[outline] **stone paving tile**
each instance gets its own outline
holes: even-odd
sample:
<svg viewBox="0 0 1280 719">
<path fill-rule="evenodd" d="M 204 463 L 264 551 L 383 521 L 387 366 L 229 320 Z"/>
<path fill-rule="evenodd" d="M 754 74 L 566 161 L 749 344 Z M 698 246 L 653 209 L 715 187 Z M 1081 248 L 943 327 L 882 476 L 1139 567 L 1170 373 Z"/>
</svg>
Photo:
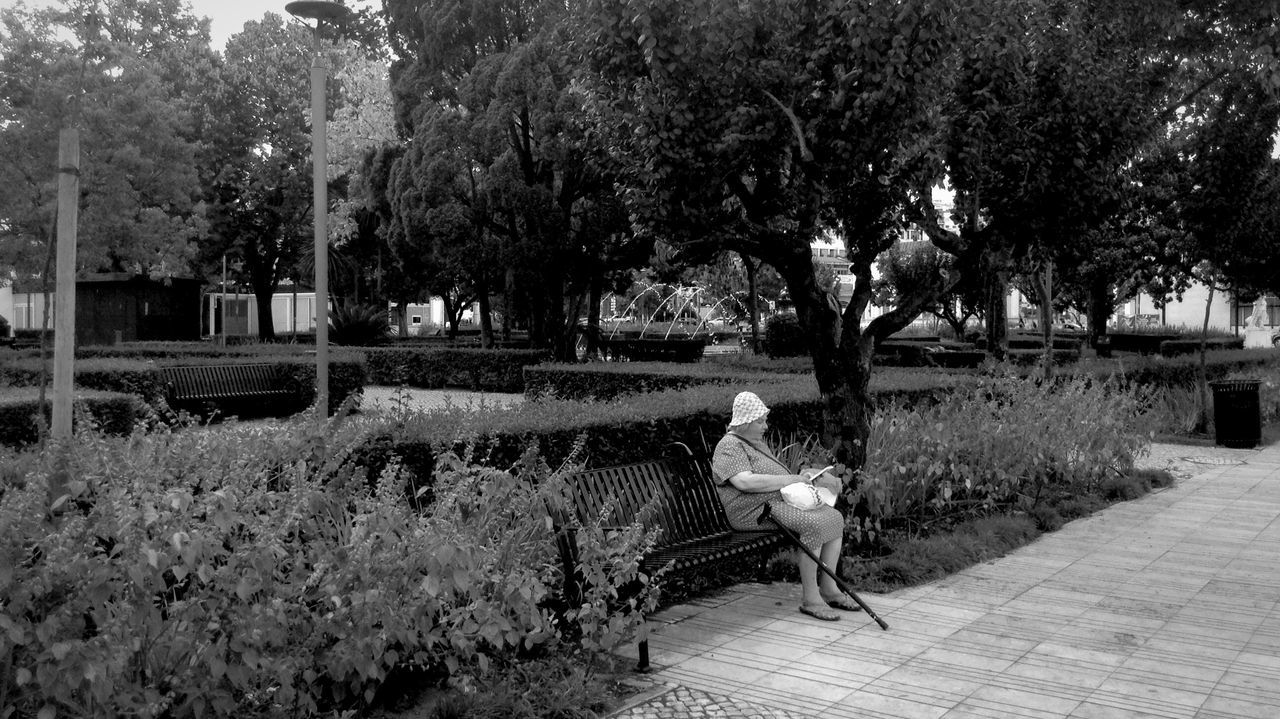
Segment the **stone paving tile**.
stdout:
<svg viewBox="0 0 1280 719">
<path fill-rule="evenodd" d="M 1271 719 L 1280 713 L 1280 447 L 1260 451 L 1156 444 L 1141 466 L 1169 468 L 1178 484 L 1073 523 L 1004 558 L 974 567 L 924 587 L 864 597 L 892 627 L 885 633 L 860 614 L 832 624 L 811 622 L 795 613 L 799 588 L 788 584 L 743 584 L 716 597 L 664 610 L 652 619 L 654 676 L 672 687 L 616 715 L 628 719 L 691 717 L 828 717 L 850 719 Z"/>
</svg>

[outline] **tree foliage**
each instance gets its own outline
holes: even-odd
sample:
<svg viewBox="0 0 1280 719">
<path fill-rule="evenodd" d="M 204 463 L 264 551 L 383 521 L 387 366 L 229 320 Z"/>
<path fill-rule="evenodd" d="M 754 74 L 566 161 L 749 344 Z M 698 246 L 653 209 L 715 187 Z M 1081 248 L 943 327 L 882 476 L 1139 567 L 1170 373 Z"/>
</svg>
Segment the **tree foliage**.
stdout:
<svg viewBox="0 0 1280 719">
<path fill-rule="evenodd" d="M 602 116 L 627 170 L 627 205 L 644 230 L 689 253 L 732 250 L 765 261 L 780 273 L 794 302 L 827 406 L 827 438 L 854 467 L 861 465 L 869 423 L 866 389 L 874 343 L 907 324 L 924 306 L 936 300 L 934 287 L 904 295 L 899 306 L 866 324 L 862 321 L 871 299 L 872 268 L 878 255 L 891 247 L 904 220 L 904 208 L 920 200 L 940 119 L 937 112 L 953 53 L 979 7 L 960 2 L 928 1 L 815 4 L 779 0 L 753 3 L 590 2 L 586 49 L 597 78 Z M 811 260 L 810 243 L 828 228 L 844 236 L 855 281 L 853 301 L 838 315 L 819 285 Z"/>
<path fill-rule="evenodd" d="M 218 81 L 209 94 L 206 154 L 203 163 L 213 241 L 203 247 L 207 267 L 217 266 L 225 253 L 257 297 L 259 333 L 264 339 L 274 336 L 270 297 L 279 287 L 282 279 L 294 273 L 312 232 L 312 191 L 310 111 L 311 34 L 298 24 L 287 24 L 280 16 L 269 12 L 260 20 L 246 23 L 243 31 L 229 39 Z M 327 92 L 332 113 L 336 93 Z"/>
<path fill-rule="evenodd" d="M 501 280 L 507 318 L 523 307 L 532 341 L 566 354 L 571 350 L 569 331 L 582 309 L 582 297 L 623 228 L 595 136 L 594 120 L 584 112 L 585 99 L 574 81 L 573 58 L 567 53 L 565 5 L 548 2 L 405 0 L 386 3 L 392 50 L 401 58 L 392 68 L 397 124 L 410 143 L 390 179 L 393 244 L 426 256 L 442 278 L 469 280 L 481 305 L 482 321 L 488 314 L 485 302 Z M 492 276 L 495 264 L 509 269 L 501 279 Z"/>
<path fill-rule="evenodd" d="M 79 269 L 90 271 L 132 271 L 182 275 L 206 231 L 200 207 L 201 189 L 194 166 L 199 142 L 198 91 L 212 74 L 207 21 L 199 20 L 177 0 L 126 0 L 110 3 L 67 0 L 56 8 L 32 9 L 20 4 L 0 10 L 0 151 L 0 260 L 22 279 L 44 274 L 56 210 L 56 165 L 61 128 L 80 129 L 80 209 L 77 242 Z"/>
</svg>

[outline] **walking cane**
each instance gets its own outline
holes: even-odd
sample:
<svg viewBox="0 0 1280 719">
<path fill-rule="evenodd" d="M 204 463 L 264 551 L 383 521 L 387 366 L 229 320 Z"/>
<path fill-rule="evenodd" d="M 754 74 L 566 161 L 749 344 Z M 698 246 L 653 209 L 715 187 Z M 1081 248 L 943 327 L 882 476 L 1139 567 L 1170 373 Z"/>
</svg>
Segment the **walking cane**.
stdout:
<svg viewBox="0 0 1280 719">
<path fill-rule="evenodd" d="M 771 522 L 800 549 L 817 564 L 818 569 L 831 578 L 842 591 L 853 599 L 879 626 L 883 630 L 888 630 L 888 626 L 849 586 L 810 549 L 802 543 L 794 531 L 782 525 L 772 518 L 770 505 L 765 503 L 761 514 L 758 520 L 758 524 L 764 524 L 767 520 Z"/>
</svg>

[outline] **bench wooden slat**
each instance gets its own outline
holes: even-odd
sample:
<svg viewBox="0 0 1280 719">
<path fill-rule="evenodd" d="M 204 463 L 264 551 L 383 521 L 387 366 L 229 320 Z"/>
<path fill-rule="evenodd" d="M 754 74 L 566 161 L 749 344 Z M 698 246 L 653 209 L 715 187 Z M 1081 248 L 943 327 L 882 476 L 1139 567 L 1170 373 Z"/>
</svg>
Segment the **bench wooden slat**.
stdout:
<svg viewBox="0 0 1280 719">
<path fill-rule="evenodd" d="M 185 365 L 164 367 L 161 371 L 165 379 L 168 398 L 170 402 L 225 400 L 279 397 L 288 397 L 296 394 L 296 390 L 287 373 L 280 365 L 258 364 L 203 365 Z"/>
<path fill-rule="evenodd" d="M 762 562 L 787 543 L 786 536 L 777 530 L 739 531 L 732 529 L 713 483 L 709 467 L 691 457 L 660 460 L 582 471 L 570 476 L 566 481 L 567 503 L 580 522 L 595 522 L 604 507 L 612 505 L 612 511 L 603 523 L 610 527 L 625 527 L 638 520 L 646 529 L 659 529 L 654 548 L 641 559 L 641 571 L 650 575 L 665 568 L 669 573 L 679 573 L 741 557 L 754 556 Z M 579 595 L 576 572 L 577 550 L 572 534 L 562 528 L 558 535 L 566 582 L 565 593 L 572 603 Z M 640 669 L 648 666 L 647 640 L 640 643 Z"/>
</svg>

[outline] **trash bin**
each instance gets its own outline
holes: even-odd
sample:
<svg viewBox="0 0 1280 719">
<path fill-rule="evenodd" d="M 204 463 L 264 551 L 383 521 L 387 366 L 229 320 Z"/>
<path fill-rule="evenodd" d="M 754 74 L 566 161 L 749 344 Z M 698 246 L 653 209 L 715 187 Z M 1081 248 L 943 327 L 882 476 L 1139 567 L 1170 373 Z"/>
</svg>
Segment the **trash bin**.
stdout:
<svg viewBox="0 0 1280 719">
<path fill-rule="evenodd" d="M 1233 448 L 1252 448 L 1261 444 L 1260 380 L 1241 379 L 1213 381 L 1209 383 L 1213 391 L 1214 407 L 1215 441 L 1217 445 Z"/>
</svg>

